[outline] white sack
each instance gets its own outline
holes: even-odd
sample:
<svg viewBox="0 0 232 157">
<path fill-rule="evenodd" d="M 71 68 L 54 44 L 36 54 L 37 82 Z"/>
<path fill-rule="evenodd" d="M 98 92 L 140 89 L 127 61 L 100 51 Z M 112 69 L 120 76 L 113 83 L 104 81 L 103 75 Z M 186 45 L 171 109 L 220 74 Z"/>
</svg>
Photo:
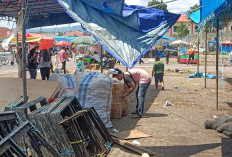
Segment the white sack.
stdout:
<svg viewBox="0 0 232 157">
<path fill-rule="evenodd" d="M 112 79 L 108 76 L 102 73 L 94 72 L 87 72 L 89 71 L 84 72 L 80 72 L 76 71 L 75 76 L 75 90 L 76 96 L 83 109 L 86 108 L 94 107 L 103 122 L 107 128 L 113 127 L 110 121 L 111 100 L 112 94 Z"/>
<path fill-rule="evenodd" d="M 58 74 L 52 74 L 50 78 L 50 81 L 54 81 L 62 83 L 62 86 L 59 92 L 59 97 L 62 96 L 75 96 L 74 90 L 75 88 L 75 82 L 74 75 L 70 75 Z"/>
</svg>

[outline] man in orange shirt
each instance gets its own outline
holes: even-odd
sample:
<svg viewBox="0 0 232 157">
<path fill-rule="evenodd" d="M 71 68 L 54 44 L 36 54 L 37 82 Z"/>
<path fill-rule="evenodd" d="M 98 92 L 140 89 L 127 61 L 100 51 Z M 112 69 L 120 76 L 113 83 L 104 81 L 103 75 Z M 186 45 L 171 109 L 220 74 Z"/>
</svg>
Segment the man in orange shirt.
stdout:
<svg viewBox="0 0 232 157">
<path fill-rule="evenodd" d="M 192 58 L 192 60 L 193 64 L 194 62 L 195 48 L 193 47 L 188 50 L 189 58 L 187 64 L 187 66 Z"/>
</svg>

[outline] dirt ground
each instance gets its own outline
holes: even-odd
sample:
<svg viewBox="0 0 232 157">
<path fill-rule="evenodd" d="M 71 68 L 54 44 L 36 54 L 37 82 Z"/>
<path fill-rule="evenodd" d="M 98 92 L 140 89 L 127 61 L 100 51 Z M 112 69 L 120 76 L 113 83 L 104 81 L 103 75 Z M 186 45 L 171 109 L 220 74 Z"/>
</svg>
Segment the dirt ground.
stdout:
<svg viewBox="0 0 232 157">
<path fill-rule="evenodd" d="M 186 78 L 198 70 L 196 65 L 177 64 L 176 58 L 170 58 L 170 62 L 167 66 L 165 63 L 165 74 L 164 78 L 165 84 L 165 91 L 155 91 L 154 80 L 153 80 L 147 92 L 145 106 L 145 115 L 149 116 L 149 118 L 142 118 L 138 119 L 125 116 L 121 119 L 113 119 L 112 122 L 114 127 L 120 131 L 130 130 L 135 128 L 145 132 L 146 133 L 151 135 L 153 137 L 137 139 L 143 147 L 150 150 L 169 157 L 212 157 L 232 157 L 232 140 L 226 136 L 213 130 L 205 130 L 203 124 L 205 120 L 214 120 L 216 115 L 220 120 L 223 115 L 232 115 L 232 100 L 231 93 L 232 95 L 231 85 L 224 80 L 221 79 L 222 74 L 224 78 L 232 78 L 231 72 L 232 68 L 229 62 L 225 62 L 222 73 L 222 59 L 226 57 L 221 55 L 219 62 L 219 71 L 220 75 L 219 82 L 219 96 L 218 111 L 216 108 L 216 79 L 207 79 L 207 88 L 204 88 L 205 83 L 203 78 Z M 116 145 L 115 144 L 108 157 L 126 157 L 141 156 Z M 17 68 L 8 66 L 0 68 L 0 77 L 17 77 Z M 151 73 L 154 58 L 144 59 L 145 64 L 134 66 L 137 68 L 141 68 Z M 207 71 L 215 75 L 215 63 L 216 57 L 211 54 L 208 58 L 208 66 Z M 135 110 L 136 102 L 135 91 L 129 96 L 128 113 L 129 113 Z M 200 56 L 200 72 L 204 72 L 204 56 Z M 75 68 L 75 64 L 69 61 L 68 66 L 70 73 L 74 72 Z M 171 106 L 163 107 L 163 106 L 167 100 L 175 106 Z M 125 71 L 125 67 L 121 65 L 116 66 Z M 181 71 L 177 73 L 173 71 L 178 68 Z M 221 87 L 224 83 L 224 88 Z M 132 142 L 132 140 L 127 141 Z"/>
</svg>

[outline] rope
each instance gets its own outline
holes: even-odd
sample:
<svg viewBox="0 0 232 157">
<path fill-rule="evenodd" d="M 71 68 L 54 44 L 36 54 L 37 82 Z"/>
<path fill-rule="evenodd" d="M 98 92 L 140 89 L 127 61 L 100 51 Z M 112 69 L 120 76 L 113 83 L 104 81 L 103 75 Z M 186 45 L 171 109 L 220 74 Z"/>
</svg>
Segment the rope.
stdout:
<svg viewBox="0 0 232 157">
<path fill-rule="evenodd" d="M 73 151 L 69 150 L 60 154 L 63 156 L 67 154 L 73 154 L 74 156 L 75 152 Z"/>
</svg>

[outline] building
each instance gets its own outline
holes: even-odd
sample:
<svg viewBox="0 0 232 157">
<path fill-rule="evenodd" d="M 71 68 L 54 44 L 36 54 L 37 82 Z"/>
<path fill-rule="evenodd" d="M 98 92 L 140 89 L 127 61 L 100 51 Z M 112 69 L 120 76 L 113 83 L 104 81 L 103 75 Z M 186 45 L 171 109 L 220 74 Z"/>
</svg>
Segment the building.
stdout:
<svg viewBox="0 0 232 157">
<path fill-rule="evenodd" d="M 180 24 L 185 24 L 188 28 L 189 32 L 189 36 L 190 35 L 198 34 L 196 33 L 196 29 L 199 27 L 191 21 L 186 14 L 182 14 L 184 15 L 181 15 L 177 22 L 173 25 L 166 34 L 165 36 L 172 37 L 176 37 L 177 35 L 177 29 Z"/>
<path fill-rule="evenodd" d="M 190 20 L 186 14 L 182 14 L 184 15 L 181 15 L 177 22 L 173 25 L 173 27 L 169 29 L 169 30 L 165 35 L 165 36 L 175 38 L 177 37 L 177 29 L 180 24 L 184 24 L 188 27 L 189 33 L 188 37 L 191 38 L 193 38 L 193 41 L 197 36 L 197 31 L 198 26 Z M 227 27 L 226 27 L 221 31 L 220 32 L 220 39 L 221 41 L 230 40 L 232 39 L 232 23 L 231 21 Z M 209 34 L 209 40 L 214 40 L 215 36 L 215 28 L 213 28 Z"/>
</svg>

